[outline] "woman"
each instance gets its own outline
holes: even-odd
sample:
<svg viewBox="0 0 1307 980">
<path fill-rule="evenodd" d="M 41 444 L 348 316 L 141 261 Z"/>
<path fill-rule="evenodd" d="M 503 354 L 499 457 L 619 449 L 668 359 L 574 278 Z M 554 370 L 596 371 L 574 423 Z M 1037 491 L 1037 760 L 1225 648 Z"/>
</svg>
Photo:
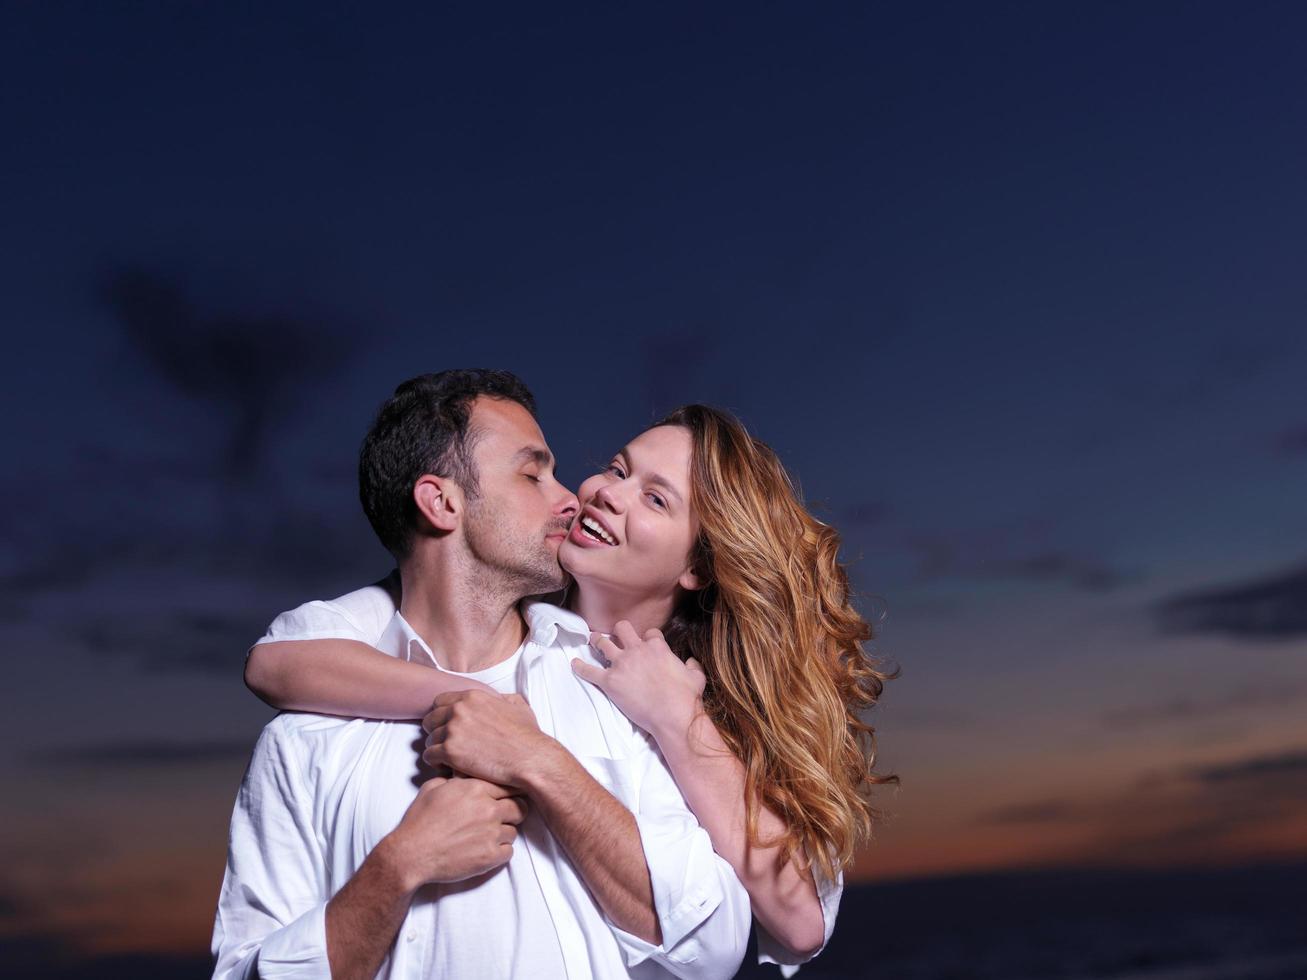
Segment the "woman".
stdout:
<svg viewBox="0 0 1307 980">
<path fill-rule="evenodd" d="M 790 965 L 817 953 L 829 937 L 846 867 L 872 825 L 871 786 L 898 779 L 873 775 L 874 731 L 859 715 L 878 699 L 888 675 L 873 665 L 862 650 L 872 631 L 851 605 L 847 576 L 837 560 L 839 535 L 806 512 L 776 454 L 724 412 L 693 404 L 679 409 L 629 443 L 607 467 L 580 487 L 581 510 L 558 554 L 573 579 L 567 605 L 597 629 L 591 641 L 610 663 L 606 670 L 574 660 L 577 675 L 601 687 L 626 715 L 655 738 L 690 807 L 748 891 L 756 918 L 781 949 L 763 939 L 763 958 Z M 469 687 L 469 681 L 391 658 L 351 641 L 323 640 L 256 645 L 247 664 L 246 683 L 276 707 L 380 718 L 420 718 L 438 693 Z M 638 635 L 629 622 L 666 624 Z"/>
</svg>

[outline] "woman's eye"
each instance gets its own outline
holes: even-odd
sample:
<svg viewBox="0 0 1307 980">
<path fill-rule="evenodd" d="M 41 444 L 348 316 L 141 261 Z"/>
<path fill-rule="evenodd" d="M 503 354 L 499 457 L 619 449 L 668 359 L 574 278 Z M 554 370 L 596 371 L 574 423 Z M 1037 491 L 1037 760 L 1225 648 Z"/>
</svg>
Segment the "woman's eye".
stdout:
<svg viewBox="0 0 1307 980">
<path fill-rule="evenodd" d="M 534 483 L 540 483 L 542 478 L 531 474 L 524 474 L 528 480 Z"/>
<path fill-rule="evenodd" d="M 665 501 L 657 494 L 649 494 L 649 498 L 654 505 L 662 509 L 666 509 Z"/>
<path fill-rule="evenodd" d="M 614 474 L 619 479 L 625 479 L 626 475 L 624 470 L 619 464 L 613 463 L 608 466 L 607 471 Z"/>
</svg>

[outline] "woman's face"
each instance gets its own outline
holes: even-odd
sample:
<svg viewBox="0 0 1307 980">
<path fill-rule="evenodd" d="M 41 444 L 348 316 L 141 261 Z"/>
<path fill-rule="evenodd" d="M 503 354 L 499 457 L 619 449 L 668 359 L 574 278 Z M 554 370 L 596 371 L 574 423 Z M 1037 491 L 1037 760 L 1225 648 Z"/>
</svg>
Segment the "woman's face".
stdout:
<svg viewBox="0 0 1307 980">
<path fill-rule="evenodd" d="M 634 599 L 672 597 L 678 587 L 694 590 L 700 584 L 689 566 L 691 548 L 698 532 L 698 521 L 690 506 L 691 435 L 684 427 L 660 426 L 640 434 L 615 456 L 606 469 L 582 483 L 578 495 L 582 508 L 559 552 L 560 563 L 578 582 L 600 584 Z"/>
</svg>

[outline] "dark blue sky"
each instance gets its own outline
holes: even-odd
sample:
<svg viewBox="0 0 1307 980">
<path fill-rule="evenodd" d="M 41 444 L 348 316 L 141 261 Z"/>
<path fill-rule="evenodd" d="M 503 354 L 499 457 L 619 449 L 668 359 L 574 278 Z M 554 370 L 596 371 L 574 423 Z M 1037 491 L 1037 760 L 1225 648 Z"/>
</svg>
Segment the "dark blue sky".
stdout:
<svg viewBox="0 0 1307 980">
<path fill-rule="evenodd" d="M 1208 821 L 1169 861 L 1252 854 L 1247 834 L 1287 852 L 1305 817 L 1285 783 L 1306 769 L 1303 564 L 1307 561 L 1307 275 L 1306 13 L 1294 4 L 866 5 L 825 12 L 797 5 L 499 10 L 46 3 L 5 5 L 0 47 L 5 176 L 0 277 L 11 366 L 7 376 L 3 629 L 11 666 L 4 775 L 29 800 L 5 846 L 0 898 L 23 910 L 15 921 L 103 948 L 109 935 L 137 936 L 139 948 L 193 948 L 216 892 L 227 811 L 247 748 L 268 713 L 239 687 L 240 654 L 275 611 L 313 596 L 345 590 L 386 570 L 353 496 L 353 455 L 373 409 L 403 377 L 456 365 L 508 366 L 536 388 L 546 431 L 572 484 L 659 413 L 690 399 L 728 406 L 778 449 L 820 511 L 844 531 L 857 582 L 891 610 L 881 647 L 904 666 L 881 711 L 883 759 L 905 777 L 894 820 L 861 869 L 890 875 L 1146 855 L 1187 820 Z M 120 908 L 127 889 L 171 896 L 152 930 Z M 97 857 L 74 867 L 51 826 L 72 827 Z"/>
</svg>

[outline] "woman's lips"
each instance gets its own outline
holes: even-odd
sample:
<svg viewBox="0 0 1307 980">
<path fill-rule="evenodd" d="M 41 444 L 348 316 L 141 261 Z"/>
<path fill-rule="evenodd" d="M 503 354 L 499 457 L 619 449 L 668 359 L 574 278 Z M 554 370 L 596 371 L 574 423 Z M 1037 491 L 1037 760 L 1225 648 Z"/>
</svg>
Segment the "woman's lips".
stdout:
<svg viewBox="0 0 1307 980">
<path fill-rule="evenodd" d="M 613 546 L 591 537 L 584 530 L 579 517 L 574 522 L 568 535 L 568 540 L 579 546 L 593 548 L 608 548 Z"/>
</svg>

